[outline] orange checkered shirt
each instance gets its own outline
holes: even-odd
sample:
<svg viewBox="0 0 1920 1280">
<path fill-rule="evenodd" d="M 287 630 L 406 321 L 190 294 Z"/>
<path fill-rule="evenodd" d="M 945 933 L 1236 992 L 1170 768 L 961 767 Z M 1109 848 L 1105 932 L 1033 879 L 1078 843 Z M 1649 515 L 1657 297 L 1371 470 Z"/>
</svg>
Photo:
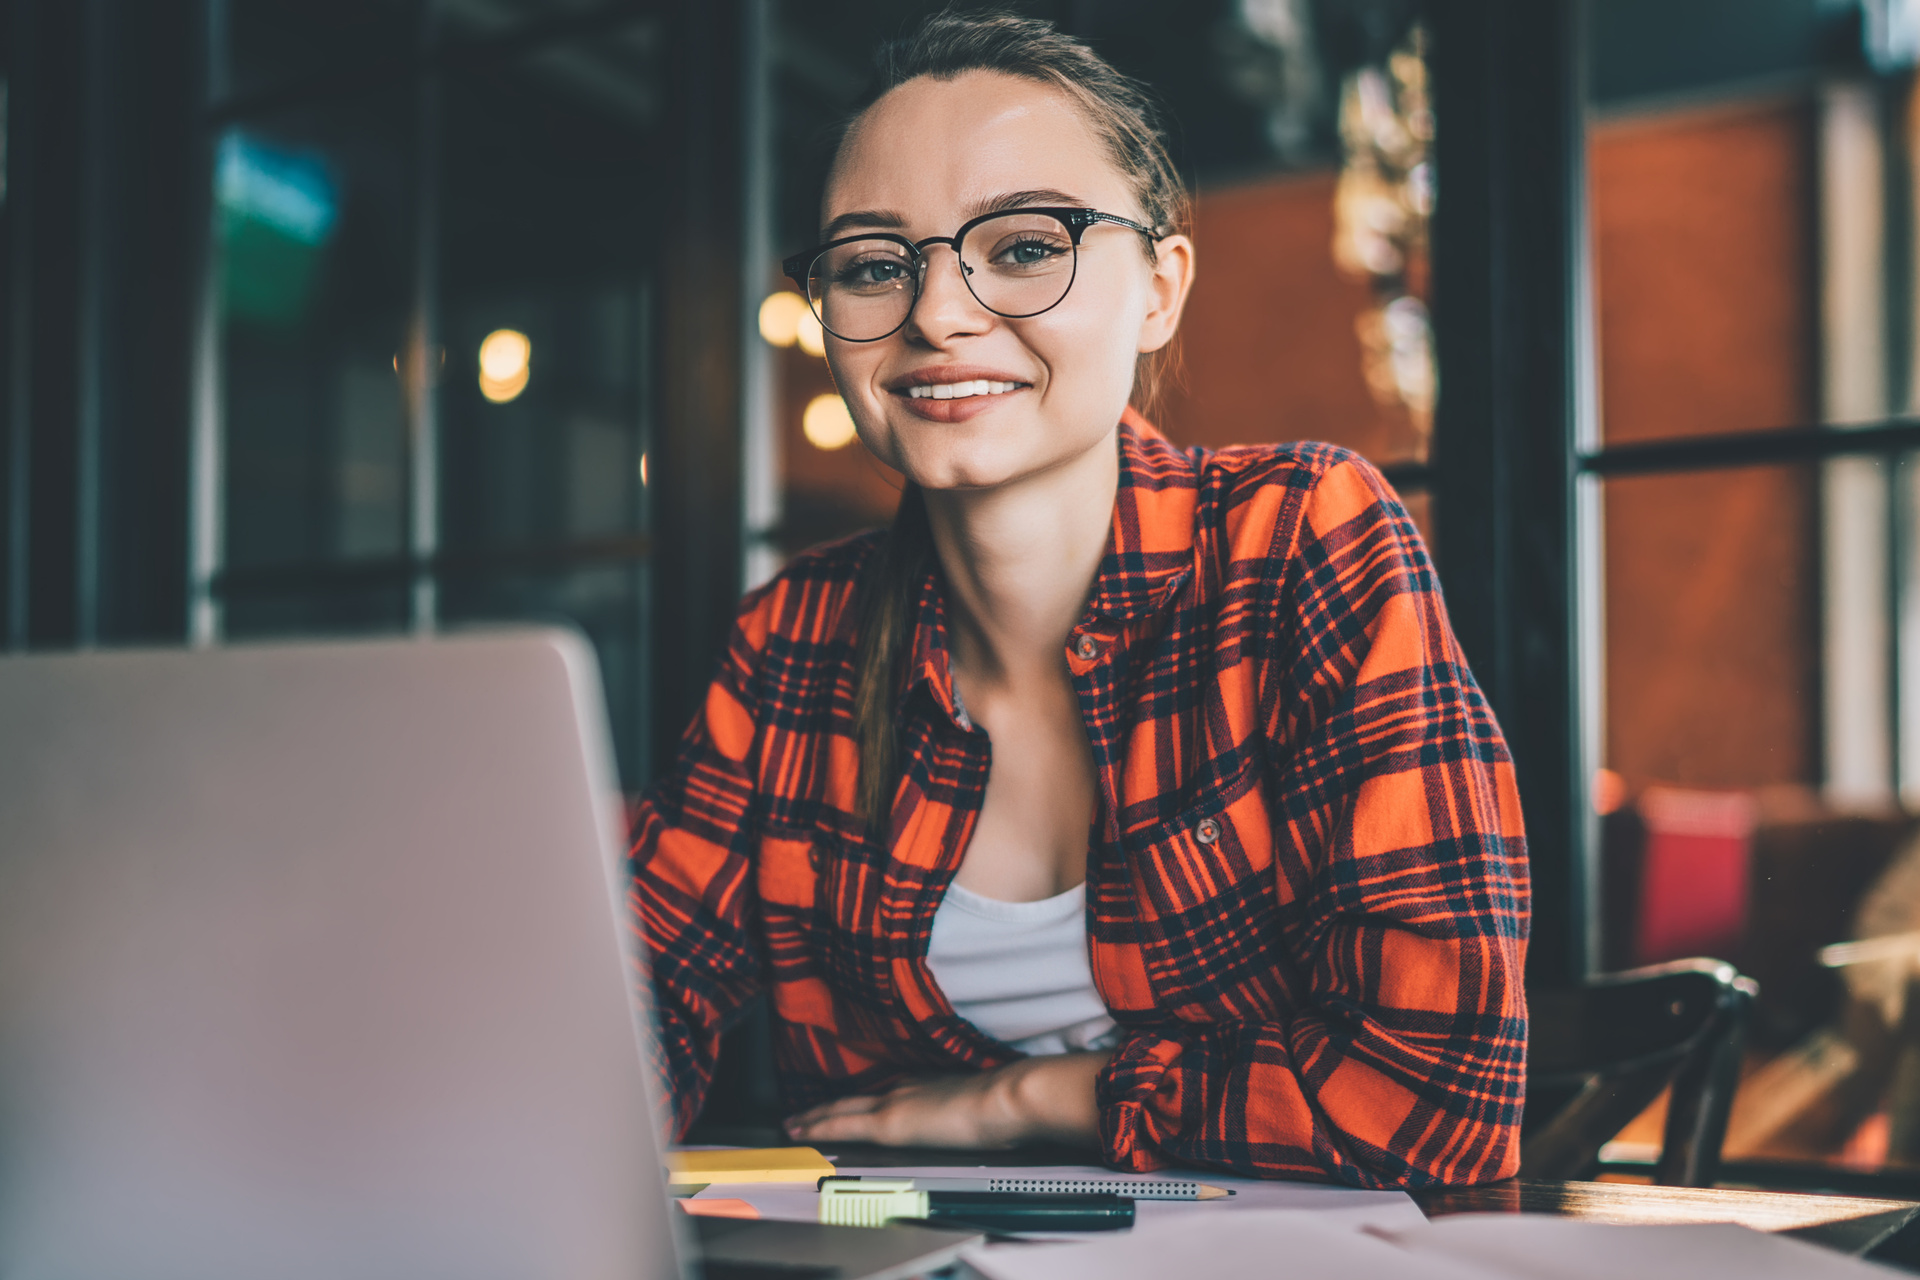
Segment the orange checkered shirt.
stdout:
<svg viewBox="0 0 1920 1280">
<path fill-rule="evenodd" d="M 1372 1187 L 1465 1184 L 1511 1175 L 1517 1168 L 1527 1027 L 1522 981 L 1528 907 L 1525 845 L 1510 756 L 1450 629 L 1432 567 L 1411 520 L 1377 471 L 1351 453 L 1322 444 L 1178 450 L 1130 412 L 1120 429 L 1121 480 L 1108 548 L 1066 654 L 1096 766 L 1098 802 L 1087 860 L 1087 923 L 1093 980 L 1123 1035 L 1096 1087 L 1106 1161 L 1129 1171 L 1179 1164 Z M 641 802 L 630 864 L 630 909 L 650 959 L 660 1068 L 682 1132 L 700 1110 L 721 1032 L 757 992 L 770 997 L 781 1086 L 791 1107 L 884 1087 L 909 1075 L 990 1069 L 1020 1056 L 955 1014 L 925 960 L 934 912 L 964 856 L 989 776 L 989 741 L 956 714 L 941 582 L 926 576 L 897 720 L 903 770 L 885 839 L 871 838 L 855 813 L 855 582 L 879 535 L 867 534 L 805 554 L 743 602 L 722 666 L 669 774 Z"/>
</svg>

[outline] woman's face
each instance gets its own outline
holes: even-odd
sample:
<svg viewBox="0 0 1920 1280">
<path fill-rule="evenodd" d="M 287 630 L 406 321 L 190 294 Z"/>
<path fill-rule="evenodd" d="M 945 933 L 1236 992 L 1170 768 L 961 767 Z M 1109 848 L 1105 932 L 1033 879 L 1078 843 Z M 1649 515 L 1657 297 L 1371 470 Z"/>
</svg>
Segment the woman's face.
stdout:
<svg viewBox="0 0 1920 1280">
<path fill-rule="evenodd" d="M 1129 399 L 1137 356 L 1171 340 L 1191 275 L 1193 251 L 1183 236 L 1163 239 L 1150 263 L 1139 232 L 1100 223 L 1084 232 L 1073 286 L 1057 307 L 1029 319 L 1006 319 L 982 307 L 966 286 L 951 248 L 929 245 L 925 283 L 907 325 L 888 338 L 861 344 L 827 337 L 827 359 L 868 449 L 917 483 L 933 490 L 994 488 L 1064 466 L 1108 441 Z M 953 234 L 973 216 L 1011 206 L 1087 207 L 1147 223 L 1124 177 L 1071 98 L 1048 86 L 995 72 L 970 72 L 947 82 L 923 77 L 893 89 L 865 113 L 843 146 L 828 185 L 823 218 L 829 240 L 868 230 L 890 230 L 915 241 Z M 1014 384 L 1012 391 L 955 398 L 913 397 L 911 387 L 983 381 Z"/>
</svg>

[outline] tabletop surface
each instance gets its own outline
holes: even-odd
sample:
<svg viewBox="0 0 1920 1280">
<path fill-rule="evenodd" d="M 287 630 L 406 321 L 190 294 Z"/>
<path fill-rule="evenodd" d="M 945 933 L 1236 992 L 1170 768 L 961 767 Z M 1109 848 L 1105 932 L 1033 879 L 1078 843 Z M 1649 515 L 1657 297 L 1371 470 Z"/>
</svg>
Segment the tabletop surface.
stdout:
<svg viewBox="0 0 1920 1280">
<path fill-rule="evenodd" d="M 1763 1230 L 1779 1232 L 1857 1256 L 1883 1246 L 1894 1238 L 1920 1237 L 1920 1202 L 1772 1191 L 1667 1187 L 1630 1183 L 1559 1182 L 1511 1179 L 1483 1186 L 1412 1192 L 1411 1197 L 1428 1217 L 1474 1212 L 1537 1213 L 1619 1223 L 1733 1222 Z M 959 1151 L 929 1148 L 891 1148 L 859 1144 L 820 1144 L 821 1150 L 845 1167 L 930 1167 L 964 1165 L 1023 1167 L 1090 1163 L 1090 1152 L 1057 1145 L 1037 1145 L 1002 1151 Z M 789 1145 L 787 1139 L 771 1131 L 702 1134 L 706 1141 L 751 1146 Z"/>
</svg>

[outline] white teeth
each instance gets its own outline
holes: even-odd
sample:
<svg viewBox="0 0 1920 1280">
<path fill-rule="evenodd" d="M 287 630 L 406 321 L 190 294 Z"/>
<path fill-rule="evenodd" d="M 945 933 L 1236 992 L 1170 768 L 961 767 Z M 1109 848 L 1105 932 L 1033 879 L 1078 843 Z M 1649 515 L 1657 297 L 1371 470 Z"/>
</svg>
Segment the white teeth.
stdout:
<svg viewBox="0 0 1920 1280">
<path fill-rule="evenodd" d="M 949 384 L 916 385 L 909 388 L 910 398 L 920 399 L 929 398 L 944 400 L 984 395 L 999 395 L 1013 390 L 1021 384 L 1011 381 L 997 381 L 980 379 Z"/>
</svg>

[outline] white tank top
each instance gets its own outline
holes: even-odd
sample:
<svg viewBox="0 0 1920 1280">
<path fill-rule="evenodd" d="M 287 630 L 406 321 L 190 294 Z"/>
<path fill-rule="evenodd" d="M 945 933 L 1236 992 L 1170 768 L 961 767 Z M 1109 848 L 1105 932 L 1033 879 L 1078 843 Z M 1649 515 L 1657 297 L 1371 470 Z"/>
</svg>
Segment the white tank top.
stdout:
<svg viewBox="0 0 1920 1280">
<path fill-rule="evenodd" d="M 1043 901 L 1018 903 L 987 898 L 951 883 L 933 919 L 927 960 L 937 982 L 958 1013 L 991 1036 L 1031 1055 L 1110 1048 L 1119 1039 L 1118 1029 L 1093 985 L 1088 957 L 1084 885 Z"/>
</svg>

